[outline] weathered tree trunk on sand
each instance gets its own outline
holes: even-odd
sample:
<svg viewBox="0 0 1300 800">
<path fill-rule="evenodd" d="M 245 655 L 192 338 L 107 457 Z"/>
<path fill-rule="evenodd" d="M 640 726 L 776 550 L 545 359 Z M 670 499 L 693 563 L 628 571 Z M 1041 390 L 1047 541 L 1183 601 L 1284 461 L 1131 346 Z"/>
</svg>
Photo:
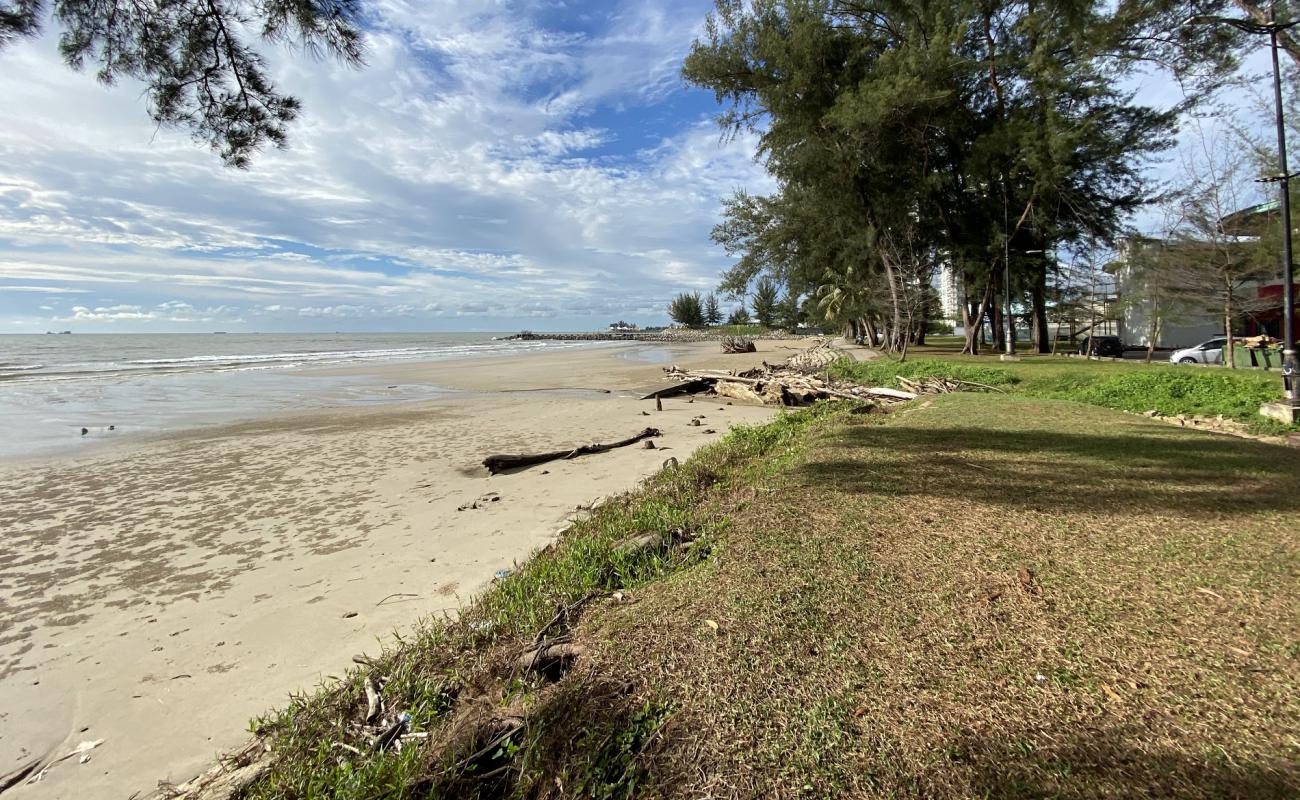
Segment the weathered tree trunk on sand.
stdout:
<svg viewBox="0 0 1300 800">
<path fill-rule="evenodd" d="M 567 450 L 536 454 L 520 454 L 516 455 L 502 454 L 488 456 L 482 462 L 492 475 L 506 470 L 519 469 L 556 460 L 567 460 L 583 455 L 600 453 L 613 449 L 628 446 L 649 438 L 662 435 L 660 430 L 648 427 L 633 437 L 607 444 L 594 443 Z"/>
</svg>

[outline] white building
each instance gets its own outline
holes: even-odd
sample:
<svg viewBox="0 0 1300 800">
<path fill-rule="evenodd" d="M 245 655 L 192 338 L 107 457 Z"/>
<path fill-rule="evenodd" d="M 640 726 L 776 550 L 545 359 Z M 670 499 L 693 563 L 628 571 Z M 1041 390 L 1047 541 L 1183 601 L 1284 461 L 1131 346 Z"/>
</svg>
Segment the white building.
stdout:
<svg viewBox="0 0 1300 800">
<path fill-rule="evenodd" d="M 1136 300 L 1147 294 L 1142 273 L 1131 268 L 1131 257 L 1135 248 L 1160 244 L 1151 240 L 1125 239 L 1117 243 L 1118 258 L 1106 268 L 1114 276 L 1116 293 L 1119 300 L 1119 327 L 1118 334 L 1127 346 L 1150 346 L 1152 318 L 1147 304 Z M 1224 320 L 1211 311 L 1182 308 L 1174 319 L 1163 321 L 1156 337 L 1155 346 L 1159 348 L 1181 348 L 1193 346 L 1224 334 Z M 1260 327 L 1259 320 L 1252 315 L 1234 323 L 1234 334 L 1250 335 L 1272 332 Z M 1262 296 L 1269 294 L 1270 282 L 1261 280 L 1255 290 Z M 1278 316 L 1267 312 L 1261 316 Z"/>
<path fill-rule="evenodd" d="M 962 325 L 964 321 L 963 307 L 964 303 L 962 275 L 958 271 L 950 262 L 944 262 L 941 266 L 939 271 L 937 291 L 942 318 L 951 321 L 957 325 Z"/>
</svg>

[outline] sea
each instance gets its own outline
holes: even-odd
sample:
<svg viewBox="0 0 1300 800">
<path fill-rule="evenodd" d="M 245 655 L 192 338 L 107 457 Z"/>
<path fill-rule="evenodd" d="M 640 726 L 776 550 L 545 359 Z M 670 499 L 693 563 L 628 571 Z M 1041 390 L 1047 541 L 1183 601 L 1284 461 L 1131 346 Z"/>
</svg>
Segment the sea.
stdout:
<svg viewBox="0 0 1300 800">
<path fill-rule="evenodd" d="M 346 405 L 419 401 L 446 395 L 450 391 L 438 385 L 436 364 L 424 382 L 391 384 L 361 370 L 331 371 L 319 368 L 361 367 L 389 362 L 482 358 L 594 346 L 590 343 L 509 340 L 506 333 L 184 334 L 80 334 L 0 335 L 0 461 L 74 450 L 91 443 L 254 418 L 273 413 Z"/>
</svg>

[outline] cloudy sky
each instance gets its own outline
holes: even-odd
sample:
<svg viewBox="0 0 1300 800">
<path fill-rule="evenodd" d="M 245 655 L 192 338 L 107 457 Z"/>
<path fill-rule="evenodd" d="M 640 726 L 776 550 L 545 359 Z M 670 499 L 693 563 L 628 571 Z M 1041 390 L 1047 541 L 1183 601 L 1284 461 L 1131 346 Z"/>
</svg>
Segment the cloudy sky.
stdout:
<svg viewBox="0 0 1300 800">
<path fill-rule="evenodd" d="M 482 330 L 591 328 L 621 317 L 644 323 L 662 321 L 667 299 L 682 289 L 710 289 L 727 258 L 707 240 L 722 198 L 738 187 L 768 189 L 749 142 L 720 143 L 712 95 L 684 88 L 678 74 L 682 58 L 702 25 L 712 0 L 564 2 L 560 0 L 381 0 L 366 69 L 355 71 L 284 52 L 273 57 L 280 86 L 301 98 L 305 109 L 287 151 L 265 153 L 247 173 L 231 170 L 182 134 L 156 130 L 146 117 L 137 85 L 108 89 L 60 65 L 53 33 L 0 53 L 0 94 L 7 112 L 0 128 L 0 330 L 11 332 L 193 330 Z"/>
<path fill-rule="evenodd" d="M 6 112 L 0 130 L 0 331 L 441 330 L 589 329 L 620 318 L 645 324 L 665 321 L 663 307 L 677 290 L 710 289 L 728 258 L 707 240 L 722 198 L 740 186 L 761 192 L 772 187 L 752 159 L 753 141 L 720 142 L 712 95 L 683 87 L 678 74 L 681 59 L 700 30 L 712 0 L 377 0 L 367 68 L 356 71 L 286 52 L 272 55 L 278 83 L 305 103 L 288 151 L 267 152 L 245 173 L 224 168 L 206 148 L 148 122 L 137 85 L 108 89 L 60 64 L 53 32 L 0 53 L 0 93 Z M 1174 100 L 1168 83 L 1156 82 L 1144 94 Z"/>
</svg>

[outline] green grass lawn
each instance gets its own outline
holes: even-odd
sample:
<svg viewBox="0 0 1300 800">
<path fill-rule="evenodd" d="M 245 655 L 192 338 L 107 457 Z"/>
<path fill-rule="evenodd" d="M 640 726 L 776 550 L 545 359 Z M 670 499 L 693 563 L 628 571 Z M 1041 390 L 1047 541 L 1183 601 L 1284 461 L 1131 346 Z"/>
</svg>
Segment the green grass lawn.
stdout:
<svg viewBox="0 0 1300 800">
<path fill-rule="evenodd" d="M 366 671 L 390 678 L 382 691 L 392 711 L 409 711 L 419 738 L 400 752 L 372 753 L 357 724 L 365 709 L 361 671 L 259 723 L 271 764 L 246 797 L 337 797 L 628 798 L 635 797 L 1094 798 L 1098 797 L 1289 798 L 1300 796 L 1300 511 L 1300 450 L 1193 431 L 1074 402 L 997 394 L 952 394 L 916 401 L 888 414 L 856 414 L 831 406 L 785 415 L 771 425 L 740 430 L 648 482 L 643 492 L 604 507 L 449 623 L 434 620 Z M 568 642 L 582 653 L 567 668 L 545 676 L 519 666 L 519 654 L 548 639 Z M 657 546 L 628 554 L 617 543 L 648 534 L 659 537 Z"/>
<path fill-rule="evenodd" d="M 962 339 L 943 336 L 930 345 L 910 348 L 906 362 L 885 358 L 867 362 L 839 361 L 832 370 L 837 376 L 874 385 L 897 386 L 896 375 L 911 378 L 933 375 L 963 379 L 997 387 L 1003 391 L 1035 397 L 1068 400 L 1137 413 L 1155 410 L 1164 415 L 1220 416 L 1247 424 L 1254 433 L 1282 433 L 1292 429 L 1258 415 L 1260 404 L 1279 399 L 1283 390 L 1279 373 L 1242 369 L 1236 370 L 1155 363 L 1100 361 L 1023 352 L 1020 362 L 999 362 L 997 355 L 961 356 Z"/>
</svg>

